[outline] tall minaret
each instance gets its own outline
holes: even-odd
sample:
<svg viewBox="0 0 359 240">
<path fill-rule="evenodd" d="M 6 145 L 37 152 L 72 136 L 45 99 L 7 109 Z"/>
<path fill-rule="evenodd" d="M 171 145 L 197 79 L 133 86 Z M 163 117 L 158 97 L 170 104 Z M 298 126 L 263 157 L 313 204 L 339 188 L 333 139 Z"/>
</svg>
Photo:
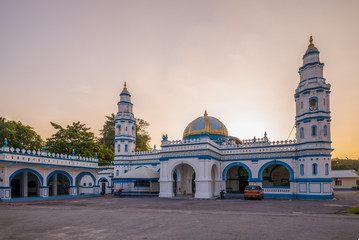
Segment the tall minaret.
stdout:
<svg viewBox="0 0 359 240">
<path fill-rule="evenodd" d="M 324 64 L 320 62 L 318 49 L 314 45 L 312 35 L 310 38 L 310 43 L 306 52 L 303 58 L 303 66 L 299 68 L 300 81 L 295 93 L 296 109 L 296 139 L 299 144 L 312 144 L 313 147 L 319 147 L 319 142 L 321 147 L 330 148 L 331 143 L 330 130 L 331 115 L 330 114 L 330 91 L 331 85 L 326 83 L 326 79 L 323 76 L 323 70 Z"/>
<path fill-rule="evenodd" d="M 303 58 L 303 66 L 299 68 L 300 81 L 295 93 L 296 109 L 296 128 L 297 150 L 294 165 L 295 183 L 292 183 L 294 187 L 294 193 L 298 198 L 311 199 L 332 199 L 331 174 L 331 148 L 330 125 L 331 121 L 330 106 L 330 91 L 331 85 L 326 83 L 326 81 L 323 77 L 323 70 L 324 64 L 320 62 L 318 49 L 314 46 L 312 37 L 310 37 L 310 43 L 306 52 Z"/>
<path fill-rule="evenodd" d="M 120 95 L 120 100 L 118 103 L 118 112 L 115 118 L 115 149 L 114 147 L 115 155 L 115 160 L 120 160 L 121 156 L 132 155 L 135 150 L 136 132 L 136 121 L 133 114 L 133 105 L 131 102 L 131 96 L 128 90 L 127 91 L 126 83 L 124 83 L 124 88 Z"/>
</svg>

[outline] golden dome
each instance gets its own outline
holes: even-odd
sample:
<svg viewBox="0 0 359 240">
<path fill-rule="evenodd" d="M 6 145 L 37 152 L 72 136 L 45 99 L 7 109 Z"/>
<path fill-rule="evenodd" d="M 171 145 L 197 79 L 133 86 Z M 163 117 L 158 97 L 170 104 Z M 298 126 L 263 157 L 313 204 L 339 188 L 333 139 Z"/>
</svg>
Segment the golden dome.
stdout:
<svg viewBox="0 0 359 240">
<path fill-rule="evenodd" d="M 188 125 L 184 131 L 183 136 L 183 138 L 190 138 L 201 137 L 195 135 L 201 135 L 205 134 L 209 136 L 212 140 L 216 140 L 222 138 L 228 138 L 228 133 L 227 129 L 223 123 L 216 118 L 211 116 L 208 116 L 207 111 L 205 111 L 204 116 L 199 117 L 188 124 Z"/>
</svg>

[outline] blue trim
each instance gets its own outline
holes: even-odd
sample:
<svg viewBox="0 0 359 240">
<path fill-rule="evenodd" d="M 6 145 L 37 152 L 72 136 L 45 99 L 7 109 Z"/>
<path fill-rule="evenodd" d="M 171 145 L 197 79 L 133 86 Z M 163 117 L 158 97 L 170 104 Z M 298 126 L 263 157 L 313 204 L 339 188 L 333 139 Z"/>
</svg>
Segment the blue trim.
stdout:
<svg viewBox="0 0 359 240">
<path fill-rule="evenodd" d="M 317 126 L 316 125 L 312 125 L 311 128 L 311 135 L 312 137 L 316 137 L 318 135 L 317 131 L 318 132 Z"/>
<path fill-rule="evenodd" d="M 318 108 L 318 98 L 314 96 L 310 98 L 309 99 L 309 107 L 308 111 L 311 112 L 317 112 Z M 315 110 L 311 110 L 311 101 L 314 100 L 315 100 L 315 108 L 316 106 Z"/>
<path fill-rule="evenodd" d="M 306 115 L 319 114 L 321 113 L 326 114 L 331 114 L 331 112 L 319 110 L 320 111 L 314 111 L 306 112 L 300 115 L 295 116 L 298 118 L 299 118 Z"/>
<path fill-rule="evenodd" d="M 73 180 L 70 174 L 65 171 L 60 170 L 56 170 L 54 171 L 48 175 L 47 180 L 47 186 L 49 181 L 49 180 L 51 177 L 52 176 L 56 173 L 59 173 L 64 175 L 67 176 L 70 182 L 70 185 L 73 185 Z"/>
<path fill-rule="evenodd" d="M 296 93 L 295 92 L 295 97 L 298 98 L 300 94 L 303 94 L 301 93 L 305 94 L 304 92 L 310 91 L 313 90 L 321 89 L 328 90 L 330 94 L 330 87 L 327 87 L 321 86 L 319 87 L 315 87 L 303 89 L 303 90 Z"/>
<path fill-rule="evenodd" d="M 99 185 L 101 181 L 102 180 L 106 180 L 107 184 L 108 183 L 110 182 L 107 180 L 108 179 L 103 177 L 99 179 L 97 183 L 97 185 Z"/>
<path fill-rule="evenodd" d="M 225 168 L 222 173 L 222 177 L 223 181 L 226 181 L 226 174 L 229 169 L 234 166 L 240 166 L 246 169 L 246 170 L 248 174 L 248 181 L 252 181 L 252 174 L 250 168 L 246 165 L 240 162 L 235 162 L 233 163 L 232 163 L 225 167 Z"/>
<path fill-rule="evenodd" d="M 50 164 L 36 163 L 28 162 L 12 161 L 4 160 L 0 160 L 0 162 L 9 162 L 15 164 L 19 163 L 17 164 L 34 165 L 50 166 L 49 167 L 55 166 L 69 168 L 86 169 L 94 169 L 98 170 L 100 168 L 95 168 L 83 166 L 76 166 L 64 165 Z"/>
<path fill-rule="evenodd" d="M 313 66 L 314 65 L 324 66 L 324 63 L 316 62 L 310 62 L 312 63 L 307 63 L 307 64 L 299 68 L 299 71 L 301 71 L 306 68 L 309 67 Z"/>
<path fill-rule="evenodd" d="M 300 179 L 295 179 L 295 182 L 332 182 L 332 179 L 330 178 L 298 178 Z"/>
<path fill-rule="evenodd" d="M 20 169 L 14 172 L 9 178 L 9 184 L 11 184 L 12 179 L 18 174 L 22 172 L 30 172 L 34 174 L 39 178 L 41 185 L 41 186 L 45 185 L 43 183 L 43 178 L 41 174 L 35 170 L 27 168 L 22 168 L 24 169 Z"/>
<path fill-rule="evenodd" d="M 314 51 L 310 51 L 305 54 L 302 59 L 303 59 L 308 56 L 311 55 L 318 55 L 319 53 L 318 49 L 317 51 L 313 50 Z"/>
<path fill-rule="evenodd" d="M 93 175 L 92 173 L 88 172 L 81 172 L 80 175 L 79 173 L 75 179 L 75 184 L 77 184 L 78 180 L 84 175 L 90 175 L 92 177 L 94 184 L 96 183 L 96 179 Z"/>
<path fill-rule="evenodd" d="M 293 181 L 294 175 L 293 169 L 286 163 L 281 161 L 271 161 L 265 164 L 260 168 L 258 172 L 259 174 L 258 178 L 261 179 L 263 179 L 262 174 L 265 168 L 270 165 L 274 164 L 278 164 L 283 166 L 286 167 L 290 174 L 290 178 L 289 180 L 290 182 Z"/>
<path fill-rule="evenodd" d="M 262 188 L 268 188 L 268 189 L 272 188 L 276 188 L 277 190 L 277 188 L 284 189 L 289 189 L 292 187 L 288 186 L 262 186 Z"/>
<path fill-rule="evenodd" d="M 349 190 L 358 191 L 356 189 L 350 188 L 334 188 L 332 189 L 337 191 L 340 190 Z"/>
<path fill-rule="evenodd" d="M 300 164 L 300 175 L 303 176 L 304 174 L 304 164 Z"/>
<path fill-rule="evenodd" d="M 312 164 L 312 173 L 313 175 L 317 175 L 318 173 L 318 165 L 319 164 L 316 163 Z"/>
<path fill-rule="evenodd" d="M 79 162 L 97 163 L 98 163 L 98 160 L 95 159 L 95 161 L 87 160 L 78 160 L 80 159 L 78 158 L 82 156 L 76 156 L 76 159 L 64 158 L 54 156 L 49 156 L 45 155 L 45 156 L 34 154 L 36 155 L 30 155 L 27 153 L 16 152 L 6 151 L 0 151 L 0 153 L 12 154 L 16 155 L 20 155 L 24 157 L 33 158 L 40 158 L 45 159 L 43 158 L 48 158 L 56 160 L 63 160 Z M 32 162 L 25 162 L 26 164 L 30 164 Z M 17 159 L 11 159 L 14 160 L 19 160 Z M 54 165 L 56 164 L 52 164 L 50 165 Z M 64 153 L 63 155 L 65 155 Z M 68 156 L 70 156 L 69 154 Z"/>
<path fill-rule="evenodd" d="M 297 194 L 297 198 L 300 199 L 305 199 L 320 200 L 324 200 L 333 199 L 333 197 L 330 193 L 330 195 L 309 195 L 301 194 Z"/>
<path fill-rule="evenodd" d="M 314 117 L 309 117 L 298 120 L 297 118 L 296 123 L 305 122 L 307 121 L 310 122 L 310 120 L 320 119 L 320 120 L 324 119 L 323 120 L 325 119 L 330 120 L 330 116 L 318 116 Z"/>
<path fill-rule="evenodd" d="M 264 193 L 264 197 L 267 198 L 293 198 L 296 196 L 293 194 L 284 194 L 268 193 Z"/>
</svg>

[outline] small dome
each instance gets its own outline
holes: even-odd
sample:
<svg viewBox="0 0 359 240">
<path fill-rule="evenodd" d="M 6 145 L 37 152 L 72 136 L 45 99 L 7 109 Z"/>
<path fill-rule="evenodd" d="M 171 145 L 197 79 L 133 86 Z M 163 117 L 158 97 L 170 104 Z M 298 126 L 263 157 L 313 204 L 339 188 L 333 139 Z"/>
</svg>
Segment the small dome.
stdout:
<svg viewBox="0 0 359 240">
<path fill-rule="evenodd" d="M 311 52 L 318 52 L 318 49 L 314 46 L 313 41 L 313 39 L 311 35 L 310 37 L 310 41 L 309 39 L 310 43 L 308 46 L 308 50 L 307 48 L 306 54 L 310 53 Z"/>
<path fill-rule="evenodd" d="M 205 112 L 204 116 L 202 116 L 194 120 L 190 123 L 188 125 L 185 129 L 183 135 L 184 140 L 185 139 L 196 138 L 203 136 L 207 136 L 211 138 L 209 139 L 215 140 L 219 139 L 228 140 L 228 133 L 227 129 L 223 123 L 216 118 L 208 115 L 206 111 Z"/>
</svg>

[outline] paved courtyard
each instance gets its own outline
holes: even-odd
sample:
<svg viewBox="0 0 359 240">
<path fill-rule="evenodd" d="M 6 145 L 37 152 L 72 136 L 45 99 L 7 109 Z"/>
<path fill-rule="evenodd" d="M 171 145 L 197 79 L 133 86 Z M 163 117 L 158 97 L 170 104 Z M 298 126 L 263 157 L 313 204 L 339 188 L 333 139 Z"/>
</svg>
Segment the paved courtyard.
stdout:
<svg viewBox="0 0 359 240">
<path fill-rule="evenodd" d="M 109 197 L 33 203 L 0 204 L 0 239 L 161 239 L 291 239 L 341 239 L 359 239 L 359 216 L 346 213 L 344 210 L 359 204 L 359 194 L 351 191 L 336 192 L 337 200 L 316 201 L 310 200 L 288 200 L 270 199 L 246 201 L 242 199 L 208 200 L 177 199 L 141 198 L 115 198 Z"/>
</svg>

